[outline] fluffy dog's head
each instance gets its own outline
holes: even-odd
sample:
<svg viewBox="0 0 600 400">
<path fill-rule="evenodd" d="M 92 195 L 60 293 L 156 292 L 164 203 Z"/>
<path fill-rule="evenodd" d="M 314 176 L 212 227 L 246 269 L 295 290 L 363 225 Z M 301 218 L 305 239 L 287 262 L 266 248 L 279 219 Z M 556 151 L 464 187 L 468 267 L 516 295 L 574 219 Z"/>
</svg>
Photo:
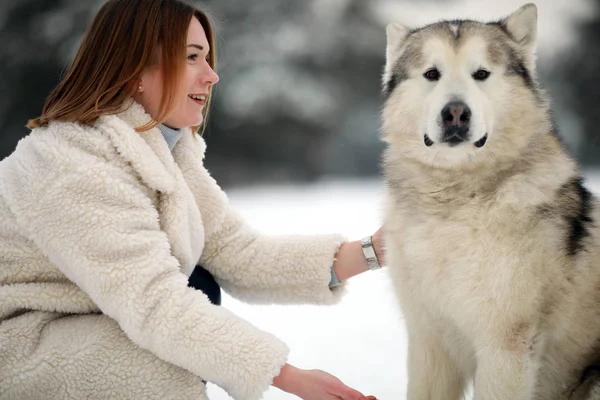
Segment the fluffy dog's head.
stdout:
<svg viewBox="0 0 600 400">
<path fill-rule="evenodd" d="M 535 78 L 535 45 L 537 30 L 537 7 L 533 4 L 527 4 L 500 21 L 483 23 L 469 20 L 443 21 L 412 30 L 396 23 L 389 24 L 387 28 L 386 64 L 383 79 L 383 90 L 386 98 L 383 110 L 382 138 L 404 156 L 432 167 L 448 169 L 465 169 L 478 168 L 495 161 L 506 161 L 519 155 L 522 149 L 542 134 L 547 134 L 551 127 L 546 99 Z"/>
</svg>

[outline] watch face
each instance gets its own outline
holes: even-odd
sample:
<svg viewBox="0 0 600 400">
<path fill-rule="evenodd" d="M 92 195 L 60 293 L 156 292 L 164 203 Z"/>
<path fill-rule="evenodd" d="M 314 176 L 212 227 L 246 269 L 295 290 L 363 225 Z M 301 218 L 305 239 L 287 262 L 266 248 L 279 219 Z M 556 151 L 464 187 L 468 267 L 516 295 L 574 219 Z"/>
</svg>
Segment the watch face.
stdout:
<svg viewBox="0 0 600 400">
<path fill-rule="evenodd" d="M 362 239 L 361 242 L 362 247 L 368 247 L 372 246 L 371 237 L 366 237 Z"/>
</svg>

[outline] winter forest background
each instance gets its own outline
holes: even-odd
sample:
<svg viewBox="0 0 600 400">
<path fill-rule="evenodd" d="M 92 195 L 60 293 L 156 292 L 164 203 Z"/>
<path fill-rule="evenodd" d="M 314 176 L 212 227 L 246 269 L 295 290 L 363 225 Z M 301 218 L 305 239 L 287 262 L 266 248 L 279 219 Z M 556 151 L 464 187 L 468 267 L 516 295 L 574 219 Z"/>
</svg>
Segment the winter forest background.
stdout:
<svg viewBox="0 0 600 400">
<path fill-rule="evenodd" d="M 414 26 L 445 17 L 496 19 L 513 11 L 527 0 L 484 1 L 458 0 L 205 0 L 197 3 L 211 14 L 216 25 L 220 82 L 216 87 L 209 127 L 205 134 L 209 148 L 207 166 L 222 186 L 245 185 L 262 182 L 308 182 L 324 177 L 369 177 L 378 173 L 381 145 L 378 135 L 380 96 L 380 76 L 384 61 L 385 24 L 393 20 Z M 90 20 L 104 0 L 0 0 L 0 146 L 0 159 L 11 153 L 18 139 L 28 132 L 24 125 L 29 118 L 39 115 L 46 96 L 57 83 L 71 60 Z M 554 99 L 557 121 L 564 138 L 576 156 L 588 166 L 598 165 L 600 144 L 600 85 L 595 81 L 600 67 L 600 20 L 597 0 L 539 0 L 539 69 L 541 78 Z"/>
<path fill-rule="evenodd" d="M 395 20 L 414 27 L 443 18 L 497 19 L 515 10 L 528 0 L 205 0 L 197 3 L 210 14 L 216 27 L 220 81 L 216 87 L 206 137 L 208 147 L 206 166 L 227 191 L 232 203 L 254 227 L 269 234 L 341 232 L 353 240 L 377 230 L 381 216 L 382 187 L 379 172 L 379 158 L 383 145 L 379 142 L 380 77 L 384 62 L 386 23 Z M 404 398 L 406 379 L 406 334 L 385 269 L 351 279 L 347 296 L 335 307 L 297 306 L 249 306 L 224 295 L 223 306 L 284 340 L 291 347 L 290 362 L 300 367 L 325 369 L 365 393 L 373 393 L 383 400 Z M 40 114 L 44 100 L 66 69 L 92 16 L 105 0 L 0 0 L 0 160 L 12 152 L 18 140 L 27 134 L 26 121 Z M 557 122 L 566 145 L 583 164 L 593 190 L 600 194 L 600 87 L 596 79 L 600 66 L 600 0 L 538 0 L 539 21 L 538 66 L 540 77 L 552 97 Z M 230 400 L 219 387 L 207 385 L 211 400 Z M 265 395 L 266 400 L 295 399 L 272 387 Z"/>
</svg>

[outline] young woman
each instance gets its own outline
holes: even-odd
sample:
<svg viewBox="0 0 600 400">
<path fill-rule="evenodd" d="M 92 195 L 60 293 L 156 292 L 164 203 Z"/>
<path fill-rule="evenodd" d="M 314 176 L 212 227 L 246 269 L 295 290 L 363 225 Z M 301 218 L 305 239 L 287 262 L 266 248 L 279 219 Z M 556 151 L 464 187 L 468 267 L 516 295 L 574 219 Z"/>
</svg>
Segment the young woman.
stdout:
<svg viewBox="0 0 600 400">
<path fill-rule="evenodd" d="M 66 77 L 50 95 L 40 117 L 29 122 L 32 132 L 19 143 L 14 153 L 0 163 L 0 399 L 205 399 L 206 380 L 223 387 L 234 399 L 258 400 L 271 384 L 304 399 L 363 399 L 367 398 L 323 371 L 298 369 L 286 363 L 288 348 L 283 342 L 213 303 L 203 291 L 188 287 L 188 278 L 199 264 L 205 268 L 195 277 L 209 286 L 212 278 L 232 295 L 249 302 L 334 304 L 341 297 L 345 279 L 379 265 L 372 249 L 382 258 L 381 229 L 365 242 L 347 242 L 339 235 L 266 237 L 248 227 L 227 203 L 227 197 L 203 166 L 205 143 L 197 132 L 204 122 L 212 86 L 217 83 L 214 41 L 210 23 L 204 13 L 179 0 L 110 0 L 102 7 L 93 22 Z"/>
</svg>

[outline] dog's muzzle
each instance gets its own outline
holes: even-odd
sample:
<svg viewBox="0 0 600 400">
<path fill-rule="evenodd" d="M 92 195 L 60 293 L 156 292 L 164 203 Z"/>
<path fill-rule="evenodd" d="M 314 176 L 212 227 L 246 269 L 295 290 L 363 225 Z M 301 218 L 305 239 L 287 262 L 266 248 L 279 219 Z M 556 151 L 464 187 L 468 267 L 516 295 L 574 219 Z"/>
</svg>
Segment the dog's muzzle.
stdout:
<svg viewBox="0 0 600 400">
<path fill-rule="evenodd" d="M 450 145 L 450 146 L 454 146 L 468 141 L 470 137 L 469 128 L 467 127 L 448 127 L 444 129 L 441 141 Z"/>
<path fill-rule="evenodd" d="M 471 117 L 472 113 L 467 104 L 461 101 L 451 101 L 441 110 L 441 117 L 443 128 L 444 128 L 441 140 L 444 143 L 454 146 L 460 144 L 469 140 L 470 134 L 469 130 Z"/>
<path fill-rule="evenodd" d="M 441 138 L 441 142 L 447 144 L 452 147 L 461 144 L 465 142 L 469 142 L 471 137 L 470 126 L 471 117 L 472 113 L 467 104 L 461 101 L 452 101 L 445 105 L 441 112 L 441 123 L 443 130 Z M 479 149 L 486 144 L 488 137 L 487 133 L 472 144 Z M 434 146 L 435 142 L 426 133 L 424 136 L 424 144 L 428 147 Z"/>
</svg>

